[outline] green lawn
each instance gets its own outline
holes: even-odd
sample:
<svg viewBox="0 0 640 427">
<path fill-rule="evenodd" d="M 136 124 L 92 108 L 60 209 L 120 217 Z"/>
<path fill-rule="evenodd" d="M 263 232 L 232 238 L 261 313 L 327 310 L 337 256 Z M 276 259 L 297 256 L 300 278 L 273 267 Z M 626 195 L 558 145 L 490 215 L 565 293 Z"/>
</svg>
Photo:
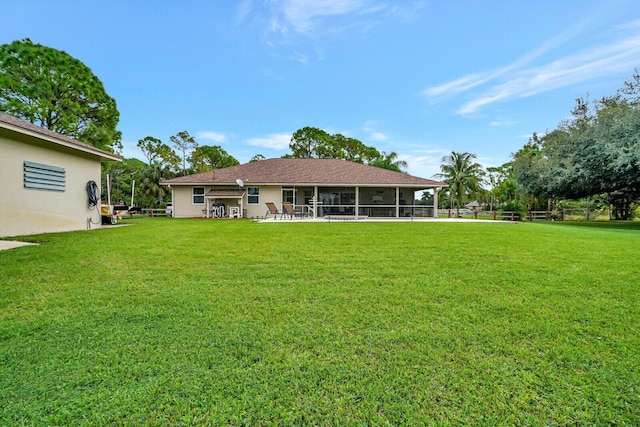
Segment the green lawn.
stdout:
<svg viewBox="0 0 640 427">
<path fill-rule="evenodd" d="M 218 221 L 139 218 L 125 221 L 135 225 L 101 230 L 25 237 L 42 244 L 0 252 L 0 425 L 561 425 L 640 425 L 640 223 L 585 226 L 542 223 L 499 224 L 489 221 L 482 223 L 254 223 L 242 220 Z"/>
</svg>

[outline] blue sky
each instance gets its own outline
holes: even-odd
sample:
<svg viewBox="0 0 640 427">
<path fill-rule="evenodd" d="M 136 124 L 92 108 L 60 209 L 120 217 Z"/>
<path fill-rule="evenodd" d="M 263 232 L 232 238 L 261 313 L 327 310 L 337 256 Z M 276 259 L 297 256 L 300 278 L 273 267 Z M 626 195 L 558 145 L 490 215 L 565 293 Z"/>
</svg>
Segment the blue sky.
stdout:
<svg viewBox="0 0 640 427">
<path fill-rule="evenodd" d="M 185 129 L 202 145 L 220 145 L 243 164 L 256 154 L 275 158 L 287 153 L 291 133 L 307 125 L 353 137 L 384 152 L 394 151 L 409 164 L 408 173 L 428 178 L 439 171 L 442 156 L 455 150 L 475 153 L 483 166 L 496 166 L 507 162 L 533 132 L 544 133 L 568 117 L 577 97 L 589 95 L 591 99 L 613 94 L 640 64 L 640 4 L 637 0 L 437 1 L 338 0 L 146 1 L 60 1 L 3 0 L 0 44 L 28 37 L 35 42 L 65 51 L 88 65 L 118 104 L 125 157 L 144 158 L 135 144 L 149 134 L 169 144 L 169 137 Z"/>
</svg>

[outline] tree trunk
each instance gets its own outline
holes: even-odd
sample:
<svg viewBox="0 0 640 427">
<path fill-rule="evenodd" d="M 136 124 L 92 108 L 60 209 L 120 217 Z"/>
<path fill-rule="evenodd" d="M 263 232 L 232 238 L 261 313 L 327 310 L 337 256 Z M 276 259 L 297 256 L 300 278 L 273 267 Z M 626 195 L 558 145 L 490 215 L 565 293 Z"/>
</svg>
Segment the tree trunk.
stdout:
<svg viewBox="0 0 640 427">
<path fill-rule="evenodd" d="M 630 207 L 631 203 L 629 197 L 624 197 L 615 201 L 613 205 L 613 214 L 614 220 L 626 220 L 630 219 Z"/>
</svg>

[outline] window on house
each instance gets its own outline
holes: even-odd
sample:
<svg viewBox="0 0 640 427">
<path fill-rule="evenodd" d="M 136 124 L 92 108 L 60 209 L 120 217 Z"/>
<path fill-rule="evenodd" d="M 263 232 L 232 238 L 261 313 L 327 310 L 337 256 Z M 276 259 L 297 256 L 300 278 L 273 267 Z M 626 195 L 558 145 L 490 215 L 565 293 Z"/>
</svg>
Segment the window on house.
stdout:
<svg viewBox="0 0 640 427">
<path fill-rule="evenodd" d="M 195 187 L 193 188 L 192 197 L 192 203 L 195 204 L 204 204 L 204 197 L 205 191 L 204 187 Z"/>
<path fill-rule="evenodd" d="M 23 162 L 24 173 L 24 188 L 33 189 L 64 192 L 66 185 L 66 176 L 65 169 L 60 167 L 25 161 Z"/>
<path fill-rule="evenodd" d="M 259 187 L 248 187 L 247 192 L 247 200 L 248 204 L 259 204 L 259 194 L 260 190 Z"/>
</svg>

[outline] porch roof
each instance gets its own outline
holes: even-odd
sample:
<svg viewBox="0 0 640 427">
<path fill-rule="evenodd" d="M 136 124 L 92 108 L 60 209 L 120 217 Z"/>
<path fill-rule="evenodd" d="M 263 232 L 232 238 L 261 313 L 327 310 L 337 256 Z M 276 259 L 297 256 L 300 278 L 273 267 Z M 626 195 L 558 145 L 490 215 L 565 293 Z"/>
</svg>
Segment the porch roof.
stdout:
<svg viewBox="0 0 640 427">
<path fill-rule="evenodd" d="M 244 190 L 232 189 L 213 189 L 208 191 L 205 195 L 205 197 L 210 198 L 241 198 L 244 194 Z"/>
<path fill-rule="evenodd" d="M 339 159 L 306 159 L 274 158 L 239 165 L 207 172 L 174 178 L 160 183 L 164 185 L 186 186 L 191 185 L 238 185 L 238 180 L 242 180 L 245 185 L 292 185 L 353 186 L 392 186 L 418 188 L 446 187 L 445 183 L 389 170 Z"/>
</svg>

